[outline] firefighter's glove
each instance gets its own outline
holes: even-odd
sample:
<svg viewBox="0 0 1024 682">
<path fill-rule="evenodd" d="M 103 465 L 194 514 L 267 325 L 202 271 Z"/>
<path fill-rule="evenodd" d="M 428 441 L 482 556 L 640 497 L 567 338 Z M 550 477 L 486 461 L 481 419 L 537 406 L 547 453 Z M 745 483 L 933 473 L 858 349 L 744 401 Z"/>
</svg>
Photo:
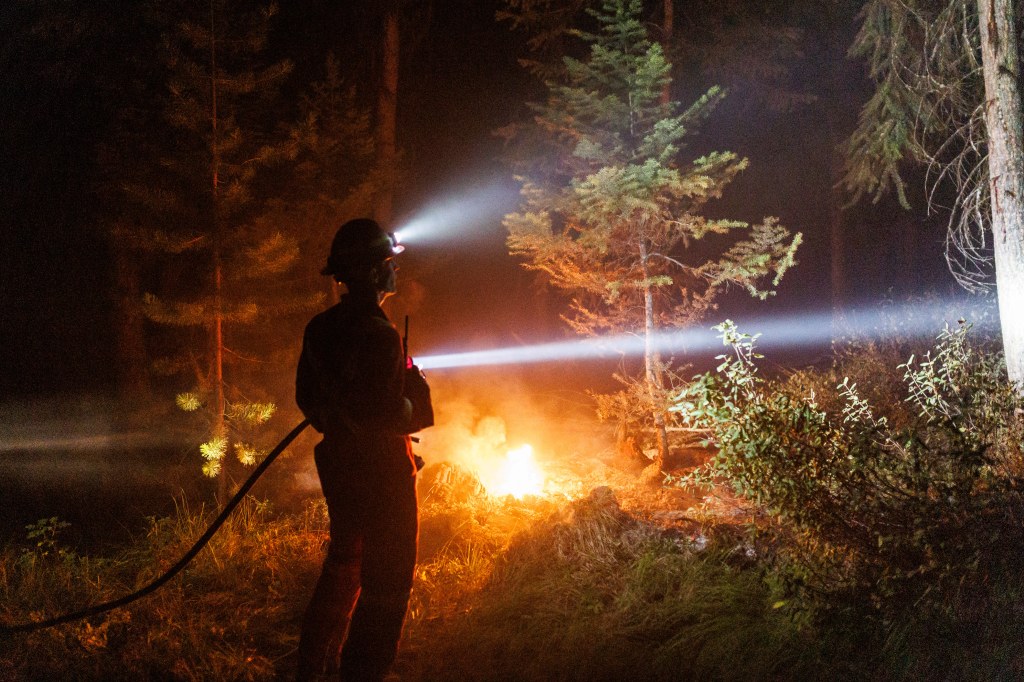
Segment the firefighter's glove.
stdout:
<svg viewBox="0 0 1024 682">
<path fill-rule="evenodd" d="M 411 432 L 419 431 L 434 424 L 434 417 L 429 387 L 423 374 L 415 364 L 406 369 L 404 388 L 404 397 L 408 399 L 412 406 L 412 414 L 410 422 Z"/>
</svg>

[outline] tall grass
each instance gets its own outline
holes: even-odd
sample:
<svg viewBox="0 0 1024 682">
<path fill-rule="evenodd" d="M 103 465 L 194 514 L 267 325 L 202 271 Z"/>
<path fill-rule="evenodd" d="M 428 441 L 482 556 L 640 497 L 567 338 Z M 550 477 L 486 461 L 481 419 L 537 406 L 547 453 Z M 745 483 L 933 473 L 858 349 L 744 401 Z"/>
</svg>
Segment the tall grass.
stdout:
<svg viewBox="0 0 1024 682">
<path fill-rule="evenodd" d="M 491 571 L 470 605 L 432 632 L 430 641 L 415 660 L 405 660 L 403 680 L 613 680 L 762 679 L 797 678 L 814 668 L 814 659 L 803 661 L 808 646 L 802 629 L 780 608 L 772 608 L 777 600 L 756 565 L 743 551 L 741 560 L 735 559 L 736 539 L 727 533 L 699 553 L 690 541 L 638 521 L 621 510 L 609 488 L 597 488 L 589 497 L 557 510 L 515 538 L 504 552 L 494 556 Z"/>
<path fill-rule="evenodd" d="M 84 621 L 16 637 L 0 643 L 0 669 L 15 679 L 36 680 L 162 680 L 272 679 L 281 662 L 294 649 L 300 614 L 319 565 L 326 524 L 322 505 L 312 505 L 302 514 L 272 519 L 266 504 L 247 501 L 182 575 L 154 594 L 127 607 Z M 0 617 L 9 622 L 54 615 L 119 596 L 140 587 L 171 565 L 203 531 L 214 514 L 180 503 L 174 516 L 151 519 L 146 534 L 125 550 L 108 558 L 92 559 L 70 551 L 7 547 L 0 555 Z"/>
<path fill-rule="evenodd" d="M 597 488 L 585 499 L 534 498 L 523 501 L 491 499 L 456 471 L 433 467 L 423 484 L 421 554 L 397 670 L 402 680 L 841 680 L 1020 679 L 1024 664 L 1018 645 L 1024 632 L 1024 579 L 1007 575 L 989 589 L 996 597 L 979 602 L 966 587 L 941 617 L 918 623 L 911 615 L 881 628 L 831 611 L 827 622 L 802 606 L 777 577 L 771 543 L 744 525 L 704 523 L 697 543 L 687 532 L 652 524 L 624 511 L 609 488 Z M 299 513 L 278 516 L 266 503 L 248 500 L 189 569 L 158 592 L 127 607 L 89 620 L 0 641 L 0 680 L 278 680 L 291 678 L 301 615 L 318 573 L 327 534 L 323 503 L 310 503 Z M 136 588 L 169 566 L 205 528 L 213 513 L 180 503 L 174 515 L 150 520 L 147 531 L 124 550 L 99 559 L 82 556 L 61 546 L 57 522 L 41 523 L 25 546 L 0 549 L 0 619 L 8 622 L 44 617 L 115 597 Z"/>
</svg>

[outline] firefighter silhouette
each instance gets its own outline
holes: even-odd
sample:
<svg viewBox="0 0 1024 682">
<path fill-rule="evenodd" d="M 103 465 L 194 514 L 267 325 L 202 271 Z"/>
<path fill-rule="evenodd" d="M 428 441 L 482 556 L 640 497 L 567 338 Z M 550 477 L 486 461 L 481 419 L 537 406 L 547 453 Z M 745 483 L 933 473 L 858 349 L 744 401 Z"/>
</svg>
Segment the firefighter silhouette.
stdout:
<svg viewBox="0 0 1024 682">
<path fill-rule="evenodd" d="M 326 558 L 303 621 L 298 654 L 298 680 L 312 679 L 324 672 L 340 671 L 343 680 L 381 680 L 395 659 L 413 579 L 417 545 L 418 517 L 415 485 L 417 468 L 408 435 L 434 423 L 429 388 L 419 368 L 407 364 L 401 337 L 379 305 L 396 290 L 395 256 L 404 249 L 372 219 L 350 220 L 337 230 L 323 274 L 332 276 L 347 288 L 339 303 L 314 317 L 306 327 L 296 380 L 296 404 L 323 436 L 313 453 L 329 515 L 330 540 Z"/>
</svg>

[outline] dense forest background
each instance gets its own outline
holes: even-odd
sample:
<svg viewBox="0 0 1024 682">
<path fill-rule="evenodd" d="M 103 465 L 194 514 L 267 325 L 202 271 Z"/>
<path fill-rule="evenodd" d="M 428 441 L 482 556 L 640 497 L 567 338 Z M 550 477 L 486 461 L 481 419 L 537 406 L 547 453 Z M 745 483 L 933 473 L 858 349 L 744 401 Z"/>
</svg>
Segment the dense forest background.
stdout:
<svg viewBox="0 0 1024 682">
<path fill-rule="evenodd" d="M 149 118 L 154 126 L 168 80 L 158 59 L 161 27 L 151 14 L 159 3 L 123 12 L 104 6 L 82 7 L 56 1 L 7 3 L 0 16 L 9 39 L 3 48 L 2 143 L 2 344 L 5 349 L 0 385 L 6 397 L 116 391 L 125 374 L 117 344 L 119 283 L 107 231 L 119 199 L 103 189 L 112 173 L 100 150 L 120 145 L 123 164 L 135 156 L 130 128 Z M 766 2 L 757 13 L 727 2 L 714 13 L 678 8 L 675 35 L 679 42 L 671 96 L 685 103 L 716 82 L 730 89 L 728 97 L 703 128 L 697 147 L 734 150 L 752 161 L 711 211 L 741 217 L 777 215 L 785 226 L 805 234 L 797 268 L 787 277 L 776 299 L 757 311 L 828 310 L 833 298 L 849 306 L 905 296 L 957 291 L 942 259 L 945 217 L 924 215 L 924 185 L 909 183 L 913 211 L 902 211 L 891 197 L 843 208 L 840 251 L 831 232 L 839 197 L 833 192 L 835 147 L 853 129 L 858 110 L 870 92 L 863 62 L 845 56 L 857 28 L 856 3 L 843 3 L 829 16 L 780 11 L 779 4 Z M 477 188 L 498 185 L 492 216 L 480 220 L 474 240 L 409 253 L 405 275 L 411 285 L 403 310 L 414 309 L 415 344 L 421 353 L 439 347 L 486 346 L 561 335 L 557 304 L 537 295 L 536 282 L 506 254 L 500 216 L 514 207 L 516 186 L 500 160 L 502 141 L 491 132 L 527 114 L 525 102 L 538 99 L 541 85 L 516 60 L 530 56 L 526 33 L 494 19 L 503 2 L 403 2 L 397 132 L 402 170 L 395 197 L 395 221 L 443 197 L 471 195 Z M 289 60 L 293 66 L 272 103 L 258 112 L 265 130 L 297 120 L 303 95 L 323 77 L 326 55 L 335 54 L 343 84 L 372 118 L 380 63 L 381 19 L 376 3 L 308 2 L 283 4 L 270 22 L 265 61 Z M 319 262 L 332 230 L 294 224 L 287 228 L 304 239 L 301 257 L 309 270 Z M 752 54 L 714 45 L 716 36 L 749 41 Z M 834 293 L 834 258 L 840 262 L 844 280 Z M 659 23 L 660 3 L 650 3 L 651 24 Z M 312 277 L 303 284 L 315 291 L 323 283 Z M 748 303 L 723 301 L 723 311 Z"/>
<path fill-rule="evenodd" d="M 577 338 L 587 327 L 651 339 L 681 320 L 715 328 L 709 344 L 600 359 L 428 370 L 437 422 L 418 442 L 420 533 L 415 582 L 396 671 L 407 680 L 1021 679 L 1024 399 L 1009 378 L 989 296 L 969 299 L 946 266 L 948 213 L 927 211 L 927 172 L 902 163 L 926 155 L 902 120 L 863 116 L 863 106 L 926 101 L 868 71 L 864 51 L 892 66 L 890 37 L 913 51 L 922 25 L 986 27 L 968 1 L 923 3 L 908 33 L 884 31 L 907 3 L 809 0 L 409 0 L 264 4 L 249 0 L 144 0 L 129 7 L 55 0 L 9 0 L 0 9 L 0 489 L 0 665 L 0 679 L 287 679 L 294 668 L 300 622 L 328 540 L 328 520 L 312 461 L 312 429 L 297 439 L 185 571 L 153 595 L 95 617 L 24 635 L 5 628 L 127 594 L 184 554 L 258 460 L 297 422 L 293 369 L 303 324 L 340 294 L 318 273 L 332 235 L 344 219 L 371 214 L 394 229 L 430 215 L 447 237 L 416 243 L 400 256 L 400 294 L 386 302 L 393 320 L 409 315 L 413 357 Z M 968 48 L 934 51 L 952 60 L 959 110 L 941 97 L 932 113 L 985 113 L 973 37 L 956 33 Z M 730 261 L 726 231 L 750 227 L 756 238 Z M 744 286 L 790 267 L 767 301 Z M 692 273 L 698 284 L 732 284 L 704 300 L 681 287 Z M 654 286 L 682 295 L 654 322 Z M 860 151 L 879 142 L 888 158 L 844 154 L 852 134 Z M 650 247 L 679 270 L 648 268 Z M 570 307 L 567 283 L 598 313 Z M 956 193 L 939 186 L 932 205 L 951 205 Z M 886 178 L 906 196 L 875 192 Z M 1001 283 L 1004 303 L 1019 292 Z"/>
</svg>

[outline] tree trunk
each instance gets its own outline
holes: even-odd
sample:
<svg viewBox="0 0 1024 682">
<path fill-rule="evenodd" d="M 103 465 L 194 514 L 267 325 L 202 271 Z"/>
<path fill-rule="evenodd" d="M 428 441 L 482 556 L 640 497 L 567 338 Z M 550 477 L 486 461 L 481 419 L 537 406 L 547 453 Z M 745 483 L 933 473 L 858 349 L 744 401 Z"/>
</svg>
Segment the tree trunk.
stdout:
<svg viewBox="0 0 1024 682">
<path fill-rule="evenodd" d="M 219 244 L 215 248 L 214 296 L 215 306 L 213 325 L 213 358 L 215 405 L 214 421 L 212 432 L 217 437 L 222 437 L 226 435 L 226 402 L 223 367 L 223 352 L 224 348 L 223 329 L 222 268 L 219 251 Z M 228 458 L 225 453 L 221 462 L 218 490 L 221 505 L 226 504 L 229 485 Z"/>
<path fill-rule="evenodd" d="M 838 150 L 838 137 L 832 117 L 831 105 L 825 105 L 830 108 L 826 113 L 826 137 L 829 148 L 831 186 L 827 196 L 829 235 L 831 302 L 833 326 L 832 335 L 834 341 L 843 334 L 845 308 L 848 297 L 848 278 L 846 262 L 846 246 L 844 216 L 839 186 L 843 171 L 841 154 Z"/>
<path fill-rule="evenodd" d="M 391 0 L 388 4 L 384 17 L 381 78 L 378 95 L 376 135 L 376 163 L 379 177 L 382 183 L 375 210 L 375 220 L 387 229 L 391 229 L 395 184 L 397 155 L 396 132 L 397 110 L 397 94 L 399 71 L 400 43 L 398 2 Z"/>
<path fill-rule="evenodd" d="M 822 43 L 820 56 L 828 66 L 826 85 L 826 96 L 819 100 L 822 111 L 828 167 L 829 188 L 826 197 L 829 241 L 832 324 L 832 338 L 834 342 L 845 334 L 845 308 L 849 301 L 849 280 L 847 262 L 847 251 L 846 226 L 842 185 L 844 170 L 844 158 L 839 146 L 843 135 L 843 93 L 849 89 L 848 74 L 844 72 L 845 60 L 845 42 L 837 29 L 825 29 L 826 38 Z M 829 12 L 827 26 L 837 26 L 842 23 L 834 16 L 834 12 Z"/>
<path fill-rule="evenodd" d="M 985 93 L 985 116 L 987 132 L 993 242 L 997 291 L 1005 356 L 1010 380 L 1018 385 L 1019 390 L 1024 391 L 1024 147 L 1023 116 L 1019 77 L 1020 63 L 1015 25 L 1014 0 L 978 0 Z"/>
<path fill-rule="evenodd" d="M 121 397 L 131 405 L 139 406 L 151 398 L 143 322 L 144 318 L 140 304 L 142 297 L 138 263 L 133 254 L 126 248 L 114 242 L 110 245 L 116 269 L 116 291 L 114 295 L 114 303 L 117 314 L 117 334 L 118 390 Z"/>
<path fill-rule="evenodd" d="M 657 443 L 657 455 L 655 463 L 660 469 L 664 469 L 668 456 L 668 438 L 664 411 L 661 407 L 664 395 L 661 356 L 654 344 L 656 328 L 652 287 L 650 281 L 647 246 L 641 240 L 640 253 L 644 281 L 643 290 L 644 306 L 645 374 L 648 391 L 651 400 Z"/>
<path fill-rule="evenodd" d="M 213 4 L 211 1 L 210 52 L 211 76 L 211 122 L 212 126 L 211 145 L 211 177 L 213 236 L 212 244 L 214 312 L 211 326 L 212 368 L 215 401 L 212 432 L 215 437 L 223 437 L 226 433 L 226 403 L 223 370 L 223 278 L 221 254 L 221 212 L 219 186 L 220 155 L 216 58 L 216 29 Z M 218 478 L 219 504 L 226 504 L 229 484 L 227 468 L 227 454 L 221 459 L 221 466 Z"/>
</svg>

